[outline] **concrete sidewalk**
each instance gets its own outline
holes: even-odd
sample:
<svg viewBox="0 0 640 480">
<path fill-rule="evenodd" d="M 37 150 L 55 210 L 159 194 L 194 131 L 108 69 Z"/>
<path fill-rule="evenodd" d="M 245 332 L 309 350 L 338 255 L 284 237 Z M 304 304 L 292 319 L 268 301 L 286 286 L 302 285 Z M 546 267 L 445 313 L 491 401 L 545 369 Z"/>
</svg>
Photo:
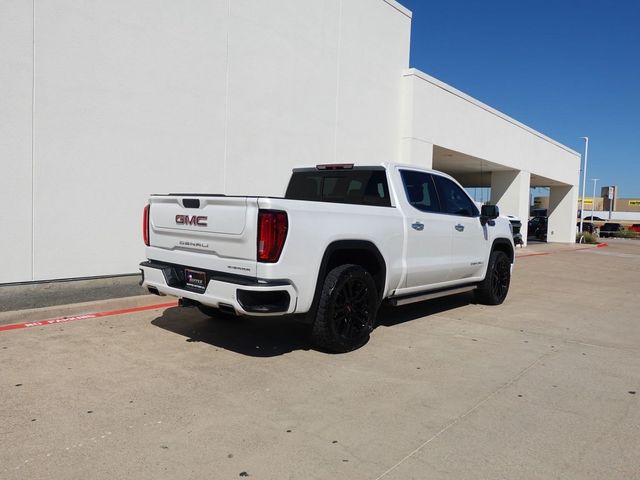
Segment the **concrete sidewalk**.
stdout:
<svg viewBox="0 0 640 480">
<path fill-rule="evenodd" d="M 140 274 L 90 279 L 0 285 L 0 312 L 5 312 L 66 305 L 75 303 L 136 296 L 147 294 L 146 290 L 139 286 Z"/>
<path fill-rule="evenodd" d="M 75 303 L 64 305 L 58 305 L 29 309 L 0 312 L 0 326 L 23 322 L 32 322 L 74 316 L 141 307 L 172 302 L 177 302 L 177 299 L 170 297 L 162 297 L 147 294 L 142 295 Z"/>
</svg>

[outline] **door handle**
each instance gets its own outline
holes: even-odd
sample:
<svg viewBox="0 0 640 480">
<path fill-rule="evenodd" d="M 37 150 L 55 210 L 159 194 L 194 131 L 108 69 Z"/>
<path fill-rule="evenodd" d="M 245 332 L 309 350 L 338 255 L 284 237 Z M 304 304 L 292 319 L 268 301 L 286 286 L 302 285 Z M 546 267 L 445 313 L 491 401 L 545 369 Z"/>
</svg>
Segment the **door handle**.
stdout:
<svg viewBox="0 0 640 480">
<path fill-rule="evenodd" d="M 457 224 L 455 227 L 456 230 L 460 232 L 464 231 L 465 228 L 464 225 L 460 224 Z"/>
<path fill-rule="evenodd" d="M 418 231 L 422 231 L 424 228 L 424 224 L 420 222 L 416 222 L 411 225 L 411 227 L 414 229 Z"/>
</svg>

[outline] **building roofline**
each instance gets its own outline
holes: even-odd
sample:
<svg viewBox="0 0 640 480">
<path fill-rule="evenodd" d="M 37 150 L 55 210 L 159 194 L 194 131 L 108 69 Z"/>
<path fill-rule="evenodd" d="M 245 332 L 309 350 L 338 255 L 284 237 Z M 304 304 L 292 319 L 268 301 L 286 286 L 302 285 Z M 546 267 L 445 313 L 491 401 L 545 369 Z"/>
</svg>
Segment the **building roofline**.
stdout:
<svg viewBox="0 0 640 480">
<path fill-rule="evenodd" d="M 383 0 L 383 1 L 391 6 L 410 19 L 412 18 L 412 13 L 410 10 L 394 0 Z"/>
<path fill-rule="evenodd" d="M 580 158 L 581 154 L 570 148 L 560 143 L 524 124 L 501 112 L 457 89 L 415 68 L 411 68 L 404 71 L 403 77 L 414 76 L 448 92 L 508 122 L 546 141 Z"/>
</svg>

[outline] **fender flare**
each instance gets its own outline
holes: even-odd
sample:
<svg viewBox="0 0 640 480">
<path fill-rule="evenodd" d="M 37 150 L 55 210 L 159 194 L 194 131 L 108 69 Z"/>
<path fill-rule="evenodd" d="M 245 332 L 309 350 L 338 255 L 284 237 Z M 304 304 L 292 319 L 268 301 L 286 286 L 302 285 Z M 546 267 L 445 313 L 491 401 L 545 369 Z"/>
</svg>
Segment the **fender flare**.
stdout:
<svg viewBox="0 0 640 480">
<path fill-rule="evenodd" d="M 513 265 L 515 258 L 515 254 L 514 249 L 512 243 L 509 239 L 505 238 L 496 238 L 493 242 L 491 248 L 490 253 L 494 251 L 498 246 L 502 247 L 506 247 L 510 261 Z"/>
<path fill-rule="evenodd" d="M 377 295 L 381 301 L 386 283 L 386 262 L 379 250 L 373 242 L 366 240 L 338 240 L 329 244 L 326 248 L 323 255 L 318 272 L 313 299 L 310 312 L 315 312 L 320 296 L 325 278 L 328 273 L 328 267 L 330 258 L 337 252 L 341 250 L 363 250 L 373 255 L 376 259 L 380 268 L 380 272 L 381 282 L 375 282 L 379 290 Z"/>
</svg>

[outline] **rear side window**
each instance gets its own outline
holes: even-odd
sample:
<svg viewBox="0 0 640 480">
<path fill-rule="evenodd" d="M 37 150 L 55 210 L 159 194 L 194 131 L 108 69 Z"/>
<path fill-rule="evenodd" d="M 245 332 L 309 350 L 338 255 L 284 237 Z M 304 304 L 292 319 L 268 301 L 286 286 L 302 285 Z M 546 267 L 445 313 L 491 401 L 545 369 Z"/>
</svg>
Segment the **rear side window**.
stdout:
<svg viewBox="0 0 640 480">
<path fill-rule="evenodd" d="M 317 201 L 378 206 L 391 206 L 389 191 L 385 171 L 381 169 L 354 169 L 352 170 L 331 170 L 327 171 L 311 170 L 294 171 L 285 195 L 286 199 Z"/>
<path fill-rule="evenodd" d="M 408 170 L 401 170 L 401 176 L 408 202 L 415 208 L 424 212 L 440 212 L 440 207 L 432 176 L 428 173 Z"/>
<path fill-rule="evenodd" d="M 473 217 L 479 214 L 478 209 L 461 187 L 449 179 L 435 174 L 434 178 L 443 214 L 444 213 L 461 216 Z"/>
</svg>

